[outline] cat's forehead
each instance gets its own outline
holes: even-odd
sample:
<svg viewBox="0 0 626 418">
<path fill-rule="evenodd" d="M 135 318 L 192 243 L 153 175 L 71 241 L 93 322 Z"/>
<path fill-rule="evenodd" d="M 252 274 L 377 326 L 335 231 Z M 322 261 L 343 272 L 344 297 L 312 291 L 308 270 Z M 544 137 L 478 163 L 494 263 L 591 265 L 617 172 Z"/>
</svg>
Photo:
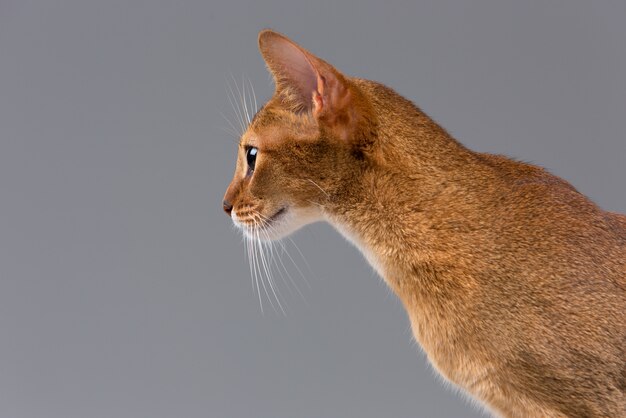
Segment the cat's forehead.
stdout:
<svg viewBox="0 0 626 418">
<path fill-rule="evenodd" d="M 266 108 L 261 109 L 255 116 L 251 124 L 243 135 L 241 140 L 243 145 L 247 145 L 259 147 L 269 147 L 279 145 L 284 141 L 297 138 L 300 139 L 314 139 L 318 131 L 317 125 L 312 117 L 306 114 L 297 114 L 293 112 L 279 109 Z"/>
<path fill-rule="evenodd" d="M 256 127 L 250 126 L 242 136 L 241 141 L 241 145 L 246 146 L 252 146 L 261 149 L 268 149 L 275 148 L 294 136 L 291 131 L 283 126 L 277 125 L 275 126 L 270 126 Z"/>
</svg>

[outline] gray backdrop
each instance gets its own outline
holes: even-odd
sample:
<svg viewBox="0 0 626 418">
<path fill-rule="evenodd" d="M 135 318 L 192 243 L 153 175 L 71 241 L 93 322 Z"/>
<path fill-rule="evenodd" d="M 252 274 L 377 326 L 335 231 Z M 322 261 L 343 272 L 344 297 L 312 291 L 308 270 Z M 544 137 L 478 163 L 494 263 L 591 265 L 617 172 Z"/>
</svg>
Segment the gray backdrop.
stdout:
<svg viewBox="0 0 626 418">
<path fill-rule="evenodd" d="M 290 251 L 309 282 L 294 274 L 307 302 L 279 283 L 288 315 L 273 312 L 266 302 L 264 315 L 252 286 L 241 237 L 221 210 L 220 200 L 232 174 L 236 147 L 219 112 L 235 119 L 226 94 L 226 78 L 250 77 L 260 101 L 267 99 L 273 90 L 256 45 L 257 32 L 267 26 L 283 32 L 349 74 L 383 81 L 414 101 L 472 149 L 505 154 L 545 166 L 569 181 L 607 210 L 626 212 L 626 28 L 625 1 L 348 1 L 174 1 L 1 0 L 0 15 L 0 417 L 116 417 L 478 417 L 482 413 L 436 378 L 412 338 L 402 307 L 360 255 L 327 225 L 314 224 L 292 237 L 310 264 L 310 271 L 290 242 Z"/>
</svg>

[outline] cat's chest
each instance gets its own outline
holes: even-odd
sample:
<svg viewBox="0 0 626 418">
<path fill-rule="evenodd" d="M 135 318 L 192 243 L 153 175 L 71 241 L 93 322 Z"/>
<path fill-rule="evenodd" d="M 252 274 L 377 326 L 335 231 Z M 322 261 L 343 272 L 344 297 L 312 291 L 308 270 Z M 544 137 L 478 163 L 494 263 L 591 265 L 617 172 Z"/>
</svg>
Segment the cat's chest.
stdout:
<svg viewBox="0 0 626 418">
<path fill-rule="evenodd" d="M 487 391 L 490 385 L 495 363 L 485 355 L 490 344 L 481 337 L 482 332 L 473 313 L 474 292 L 471 286 L 446 286 L 446 278 L 438 277 L 439 281 L 435 284 L 428 281 L 436 277 L 436 267 L 432 276 L 418 277 L 413 269 L 408 270 L 382 263 L 386 282 L 391 286 L 404 305 L 410 321 L 414 337 L 427 355 L 429 360 L 438 371 L 449 380 L 470 392 L 476 394 Z M 448 281 L 453 281 L 451 277 Z"/>
<path fill-rule="evenodd" d="M 369 263 L 392 289 L 401 300 L 407 311 L 416 341 L 420 344 L 437 370 L 450 380 L 469 390 L 477 385 L 476 376 L 487 376 L 490 366 L 480 359 L 479 351 L 472 348 L 478 345 L 475 336 L 469 335 L 467 331 L 473 328 L 470 315 L 459 316 L 458 312 L 471 312 L 472 285 L 469 280 L 460 285 L 455 273 L 447 267 L 442 270 L 437 263 L 424 261 L 418 262 L 419 257 L 409 252 L 395 252 L 373 239 L 369 239 L 340 223 L 335 223 L 336 228 L 349 241 L 358 248 Z M 451 262 L 444 262 L 443 265 L 449 266 Z"/>
<path fill-rule="evenodd" d="M 415 306 L 415 299 L 412 303 L 405 303 L 414 336 L 426 354 L 433 367 L 443 376 L 460 387 L 476 395 L 489 392 L 493 384 L 491 380 L 494 376 L 494 363 L 487 359 L 479 338 L 467 330 L 472 328 L 468 322 L 442 311 L 435 311 L 433 307 L 423 306 Z"/>
</svg>

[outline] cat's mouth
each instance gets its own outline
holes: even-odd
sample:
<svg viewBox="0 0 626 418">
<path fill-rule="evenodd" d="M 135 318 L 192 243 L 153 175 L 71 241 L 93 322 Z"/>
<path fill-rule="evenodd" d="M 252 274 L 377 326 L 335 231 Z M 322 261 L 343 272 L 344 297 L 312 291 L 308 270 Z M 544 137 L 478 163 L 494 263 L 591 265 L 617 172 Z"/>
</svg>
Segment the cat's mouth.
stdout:
<svg viewBox="0 0 626 418">
<path fill-rule="evenodd" d="M 265 232 L 269 238 L 276 233 L 284 222 L 281 222 L 288 213 L 288 206 L 284 206 L 279 209 L 269 216 L 263 215 L 258 211 L 242 209 L 240 213 L 233 211 L 231 215 L 232 219 L 236 226 L 237 226 L 252 236 L 256 236 L 254 230 Z"/>
<path fill-rule="evenodd" d="M 310 210 L 309 208 L 299 208 L 298 206 L 285 203 L 283 206 L 276 210 L 270 216 L 259 213 L 260 211 L 249 208 L 242 208 L 241 212 L 233 211 L 231 216 L 236 226 L 241 229 L 247 237 L 255 240 L 266 241 L 274 241 L 283 238 L 305 225 L 320 220 L 322 220 L 318 212 Z"/>
<path fill-rule="evenodd" d="M 287 208 L 286 206 L 280 209 L 273 214 L 273 215 L 268 218 L 267 218 L 263 224 L 263 226 L 270 226 L 286 214 Z"/>
<path fill-rule="evenodd" d="M 271 240 L 276 239 L 283 235 L 282 228 L 283 230 L 285 222 L 281 222 L 285 218 L 288 213 L 288 207 L 286 206 L 281 208 L 268 217 L 266 216 L 262 216 L 260 222 L 257 218 L 257 221 L 253 223 L 253 226 L 246 228 L 245 231 L 248 235 L 259 239 L 271 241 Z"/>
</svg>

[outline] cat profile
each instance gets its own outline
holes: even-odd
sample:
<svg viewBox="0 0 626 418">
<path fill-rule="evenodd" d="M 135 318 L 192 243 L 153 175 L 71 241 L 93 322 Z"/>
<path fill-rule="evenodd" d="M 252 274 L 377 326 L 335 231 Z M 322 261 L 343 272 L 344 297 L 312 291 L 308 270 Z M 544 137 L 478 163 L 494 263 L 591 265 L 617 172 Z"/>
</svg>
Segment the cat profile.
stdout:
<svg viewBox="0 0 626 418">
<path fill-rule="evenodd" d="M 538 167 L 499 156 L 471 151 L 458 142 L 411 102 L 380 83 L 344 75 L 329 64 L 277 32 L 265 30 L 259 34 L 259 49 L 277 85 L 273 97 L 260 109 L 241 137 L 234 177 L 224 196 L 223 209 L 247 235 L 261 230 L 265 239 L 278 240 L 310 222 L 326 220 L 357 247 L 404 304 L 414 335 L 439 373 L 503 417 L 625 417 L 626 409 L 626 216 L 601 210 L 567 182 Z"/>
</svg>

